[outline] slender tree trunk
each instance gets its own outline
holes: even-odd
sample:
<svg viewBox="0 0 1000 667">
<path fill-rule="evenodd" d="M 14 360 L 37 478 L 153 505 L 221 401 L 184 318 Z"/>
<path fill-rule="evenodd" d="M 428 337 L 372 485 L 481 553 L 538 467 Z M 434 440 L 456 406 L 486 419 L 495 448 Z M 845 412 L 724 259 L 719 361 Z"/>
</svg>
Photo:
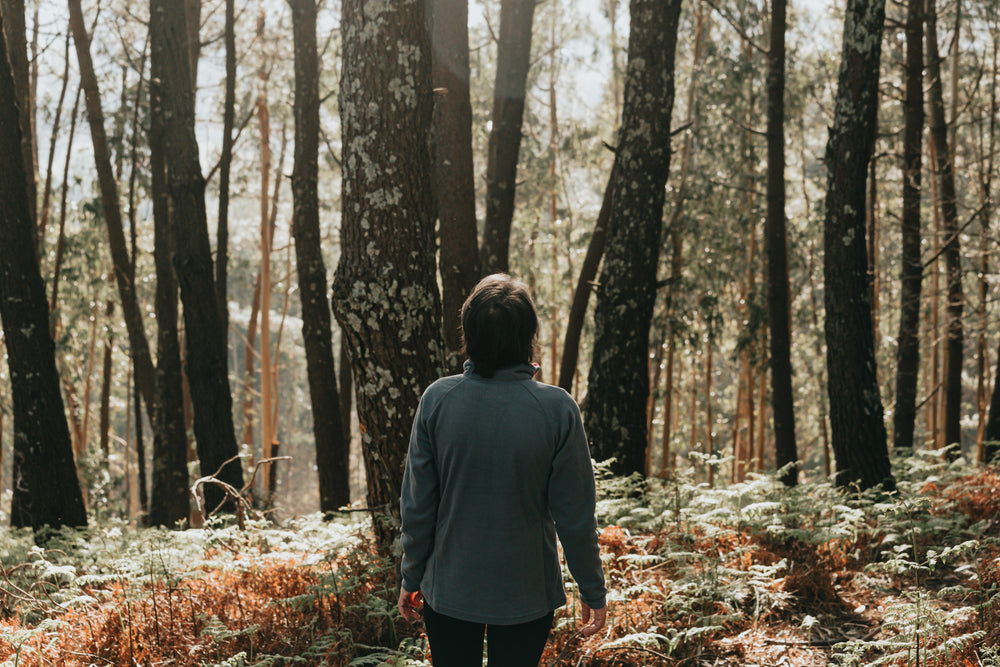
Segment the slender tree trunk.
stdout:
<svg viewBox="0 0 1000 667">
<path fill-rule="evenodd" d="M 66 92 L 68 88 L 70 67 L 69 50 L 70 46 L 71 32 L 67 30 L 65 38 L 64 55 L 64 61 L 65 65 L 60 86 L 60 91 L 53 121 L 47 162 L 45 182 L 43 190 L 41 211 L 38 217 L 37 226 L 38 247 L 44 249 L 44 239 L 50 213 L 50 207 L 54 158 L 56 151 L 56 140 L 61 131 L 61 123 L 63 108 Z M 66 153 L 72 154 L 71 148 Z M 44 257 L 45 253 L 39 253 Z"/>
<path fill-rule="evenodd" d="M 11 522 L 13 526 L 30 526 L 37 531 L 44 526 L 85 526 L 87 518 L 73 460 L 71 441 L 59 387 L 54 345 L 48 326 L 49 313 L 35 248 L 36 234 L 27 199 L 27 180 L 23 158 L 19 151 L 0 151 L 0 265 L 0 321 L 3 327 L 13 402 L 14 435 Z M 9 64 L 4 28 L 5 12 L 0 12 L 0 147 L 21 146 L 21 131 L 13 76 Z"/>
<path fill-rule="evenodd" d="M 895 488 L 889 464 L 882 405 L 876 372 L 864 221 L 865 177 L 874 142 L 882 29 L 885 16 L 884 0 L 848 0 L 845 15 L 844 35 L 834 119 L 826 149 L 828 180 L 824 237 L 824 262 L 828 387 L 833 446 L 837 465 L 837 484 L 846 486 Z"/>
<path fill-rule="evenodd" d="M 614 471 L 626 474 L 643 471 L 645 444 L 645 408 L 648 385 L 648 347 L 649 329 L 656 292 L 656 276 L 662 232 L 666 181 L 670 164 L 670 126 L 674 95 L 674 62 L 681 1 L 632 0 L 630 4 L 631 30 L 623 119 L 615 162 L 619 177 L 613 179 L 611 227 L 596 308 L 594 349 L 584 421 L 597 460 L 615 457 Z"/>
<path fill-rule="evenodd" d="M 536 0 L 502 0 L 492 120 L 487 159 L 487 185 L 485 225 L 480 251 L 481 270 L 484 275 L 509 271 L 509 242 L 514 206 L 518 157 L 522 134 L 522 125 L 530 58 L 533 17 Z"/>
<path fill-rule="evenodd" d="M 610 218 L 615 168 L 613 165 L 604 193 L 602 203 L 580 270 L 567 321 L 558 381 L 558 385 L 567 391 L 571 391 L 577 368 L 580 344 L 590 293 L 595 287 L 594 283 L 606 245 Z"/>
<path fill-rule="evenodd" d="M 233 147 L 233 135 L 235 108 L 236 60 L 235 33 L 235 0 L 225 0 L 225 17 L 224 32 L 226 77 L 224 94 L 222 142 L 220 161 L 218 207 L 216 240 L 215 283 L 217 306 L 220 317 L 220 326 L 226 348 L 229 344 L 228 281 L 228 242 L 229 230 L 228 220 L 230 189 L 230 177 Z"/>
<path fill-rule="evenodd" d="M 919 327 L 922 284 L 921 229 L 922 136 L 924 122 L 923 99 L 923 0 L 909 0 L 906 23 L 906 76 L 904 105 L 903 159 L 902 250 L 900 275 L 901 279 L 901 298 L 897 354 L 896 404 L 893 416 L 894 448 L 902 450 L 913 449 L 916 412 L 915 411 L 920 358 L 919 347 Z"/>
<path fill-rule="evenodd" d="M 666 304 L 665 308 L 668 325 L 666 344 L 666 366 L 665 371 L 666 377 L 663 402 L 663 430 L 661 438 L 661 452 L 659 477 L 667 477 L 671 469 L 671 444 L 674 432 L 673 425 L 673 402 L 676 348 L 674 298 L 675 288 L 680 277 L 683 264 L 683 240 L 676 227 L 671 227 L 671 233 L 672 249 L 670 283 L 667 287 Z"/>
<path fill-rule="evenodd" d="M 991 241 L 990 233 L 993 209 L 992 200 L 992 189 L 996 148 L 997 76 L 998 54 L 1000 50 L 1000 43 L 994 38 L 992 53 L 992 69 L 989 104 L 988 141 L 985 150 L 982 144 L 982 129 L 980 129 L 980 178 L 983 206 L 981 217 L 980 251 L 981 255 L 979 284 L 980 290 L 980 331 L 977 354 L 978 376 L 977 399 L 979 419 L 979 427 L 977 435 L 977 461 L 982 464 L 988 464 L 991 454 L 995 454 L 997 446 L 988 444 L 986 438 L 989 399 L 987 392 L 988 359 L 986 346 L 988 282 L 989 260 L 987 249 Z"/>
<path fill-rule="evenodd" d="M 141 395 L 137 386 L 133 384 L 133 398 L 134 414 L 136 421 L 136 460 L 137 464 L 136 473 L 138 484 L 138 495 L 139 515 L 145 517 L 149 515 L 150 507 L 147 487 L 146 460 L 144 434 L 142 423 L 142 406 Z"/>
<path fill-rule="evenodd" d="M 70 25 L 73 32 L 91 135 L 105 223 L 114 269 L 115 280 L 122 304 L 123 317 L 129 337 L 130 348 L 136 364 L 136 381 L 147 407 L 155 431 L 157 427 L 151 408 L 154 404 L 154 368 L 137 298 L 129 278 L 133 270 L 125 239 L 117 186 L 113 172 L 99 89 L 90 52 L 90 39 L 86 30 L 80 0 L 69 0 Z"/>
<path fill-rule="evenodd" d="M 205 181 L 200 169 L 198 147 L 194 131 L 194 101 L 184 8 L 167 0 L 150 0 L 150 25 L 153 79 L 160 79 L 161 96 L 151 112 L 160 115 L 162 121 L 175 247 L 173 262 L 183 304 L 186 350 L 186 369 L 194 406 L 194 429 L 202 475 L 215 475 L 237 489 L 243 486 L 242 467 L 239 463 L 231 410 L 231 396 L 228 381 L 226 347 L 223 343 L 205 208 Z M 212 483 L 204 486 L 206 511 L 212 511 L 226 500 L 222 490 Z"/>
<path fill-rule="evenodd" d="M 934 449 L 944 446 L 942 429 L 944 410 L 942 371 L 942 339 L 940 335 L 941 310 L 940 306 L 941 288 L 941 273 L 939 257 L 941 253 L 942 231 L 940 185 L 937 156 L 933 140 L 928 137 L 928 155 L 932 173 L 931 204 L 934 233 L 931 247 L 933 251 L 933 259 L 925 270 L 929 269 L 931 276 L 930 314 L 927 338 L 931 352 L 929 361 L 931 382 L 928 392 L 927 404 L 929 441 Z"/>
<path fill-rule="evenodd" d="M 242 396 L 242 410 L 243 418 L 241 443 L 252 448 L 254 444 L 254 432 L 255 414 L 253 408 L 254 404 L 255 350 L 260 304 L 260 274 L 258 270 L 253 289 L 253 296 L 244 349 L 244 370 Z"/>
<path fill-rule="evenodd" d="M 433 54 L 432 71 L 433 87 L 441 93 L 435 98 L 432 126 L 435 151 L 434 173 L 440 248 L 439 270 L 441 277 L 445 343 L 448 355 L 448 366 L 457 373 L 463 361 L 460 333 L 460 308 L 480 277 L 477 233 L 475 191 L 472 145 L 472 111 L 470 97 L 470 76 L 468 22 L 468 0 L 433 0 Z"/>
<path fill-rule="evenodd" d="M 768 154 L 766 231 L 765 235 L 768 273 L 768 304 L 773 416 L 775 440 L 776 468 L 790 466 L 780 479 L 788 486 L 795 486 L 798 476 L 798 458 L 795 433 L 794 396 L 792 387 L 790 302 L 785 215 L 784 97 L 786 6 L 785 0 L 773 0 L 767 86 L 768 93 L 767 112 L 768 121 L 767 138 Z"/>
<path fill-rule="evenodd" d="M 430 38 L 424 1 L 386 5 L 377 18 L 369 17 L 360 3 L 346 3 L 343 8 L 343 84 L 340 99 L 344 152 L 342 249 L 332 289 L 333 310 L 348 344 L 355 379 L 357 406 L 368 487 L 368 506 L 376 517 L 375 528 L 380 550 L 389 554 L 396 532 L 402 471 L 412 420 L 420 395 L 444 367 L 444 347 L 441 329 L 441 306 L 435 271 L 432 159 L 427 147 L 432 118 Z"/>
<path fill-rule="evenodd" d="M 102 378 L 99 413 L 99 443 L 104 465 L 108 466 L 110 451 L 109 441 L 110 419 L 110 398 L 112 378 L 113 331 L 111 327 L 112 318 L 114 314 L 114 302 L 110 300 L 106 303 L 105 314 L 105 341 L 102 368 Z"/>
<path fill-rule="evenodd" d="M 927 0 L 927 69 L 929 84 L 931 133 L 935 148 L 940 186 L 947 283 L 947 354 L 946 359 L 944 436 L 946 445 L 958 444 L 958 450 L 950 452 L 953 457 L 961 454 L 961 406 L 964 335 L 962 319 L 964 304 L 956 190 L 954 170 L 954 157 L 949 141 L 943 98 L 943 88 L 940 69 L 941 58 L 938 51 L 935 0 Z"/>
<path fill-rule="evenodd" d="M 83 402 L 83 423 L 82 428 L 83 438 L 77 443 L 78 447 L 75 451 L 76 461 L 80 461 L 85 452 L 89 437 L 89 431 L 92 391 L 92 379 L 96 353 L 97 329 L 100 311 L 100 306 L 96 297 L 92 300 L 93 306 L 91 311 L 90 328 L 86 366 L 84 377 Z M 85 503 L 88 498 L 85 494 Z"/>
<path fill-rule="evenodd" d="M 275 431 L 272 419 L 274 369 L 272 365 L 270 325 L 272 286 L 271 267 L 271 254 L 273 234 L 270 219 L 270 206 L 269 195 L 272 152 L 270 146 L 270 117 L 267 97 L 268 71 L 263 62 L 258 72 L 260 89 L 257 102 L 257 114 L 260 136 L 260 208 L 259 231 L 261 260 L 260 267 L 260 409 L 261 450 L 263 459 L 272 458 L 272 447 L 275 440 Z M 263 43 L 265 16 L 263 8 L 258 18 L 257 29 L 258 40 Z M 280 174 L 275 180 L 280 180 Z"/>
<path fill-rule="evenodd" d="M 69 186 L 69 169 L 73 154 L 73 148 L 80 100 L 82 88 L 78 88 L 72 112 L 67 144 L 67 151 L 63 168 L 58 229 L 52 273 L 52 286 L 49 307 L 51 312 L 57 312 L 59 288 L 65 244 L 65 227 L 68 213 L 67 204 L 67 198 Z M 58 327 L 59 317 L 52 317 L 49 325 L 51 338 L 56 339 Z"/>
<path fill-rule="evenodd" d="M 303 334 L 312 411 L 321 512 L 333 512 L 350 502 L 349 466 L 349 441 L 344 436 L 334 357 L 330 306 L 327 297 L 326 269 L 321 250 L 318 186 L 319 109 L 319 64 L 316 36 L 316 0 L 291 0 L 295 54 L 295 151 L 292 178 L 293 206 L 292 232 L 295 238 L 296 264 L 302 306 Z"/>
</svg>

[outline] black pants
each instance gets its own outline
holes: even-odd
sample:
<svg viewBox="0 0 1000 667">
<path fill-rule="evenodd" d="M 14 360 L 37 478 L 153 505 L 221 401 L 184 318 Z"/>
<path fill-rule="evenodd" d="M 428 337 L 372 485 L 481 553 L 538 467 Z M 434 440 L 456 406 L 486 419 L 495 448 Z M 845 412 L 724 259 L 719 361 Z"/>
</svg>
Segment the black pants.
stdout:
<svg viewBox="0 0 1000 667">
<path fill-rule="evenodd" d="M 423 615 L 434 667 L 481 667 L 484 637 L 487 643 L 488 667 L 536 667 L 542 654 L 552 626 L 554 612 L 532 621 L 515 625 L 489 625 L 460 620 L 435 612 L 425 603 L 423 607 Z"/>
</svg>

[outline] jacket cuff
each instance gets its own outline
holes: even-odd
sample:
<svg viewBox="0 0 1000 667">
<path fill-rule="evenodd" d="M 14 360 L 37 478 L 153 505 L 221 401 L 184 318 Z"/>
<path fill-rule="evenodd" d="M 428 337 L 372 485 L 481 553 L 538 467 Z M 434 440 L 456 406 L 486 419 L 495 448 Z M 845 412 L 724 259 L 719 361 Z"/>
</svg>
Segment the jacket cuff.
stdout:
<svg viewBox="0 0 1000 667">
<path fill-rule="evenodd" d="M 410 593 L 416 592 L 420 590 L 420 584 L 405 576 L 402 576 L 402 588 L 406 591 Z"/>
</svg>

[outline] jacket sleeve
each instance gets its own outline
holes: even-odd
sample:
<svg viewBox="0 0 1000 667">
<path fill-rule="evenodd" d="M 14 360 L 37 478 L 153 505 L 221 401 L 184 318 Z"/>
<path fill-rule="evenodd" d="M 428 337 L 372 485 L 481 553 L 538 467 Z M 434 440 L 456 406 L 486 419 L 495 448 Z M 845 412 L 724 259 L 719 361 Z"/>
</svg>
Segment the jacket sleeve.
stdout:
<svg viewBox="0 0 1000 667">
<path fill-rule="evenodd" d="M 604 607 L 606 602 L 606 588 L 599 551 L 597 525 L 595 514 L 596 494 L 592 462 L 579 408 L 570 397 L 560 425 L 561 436 L 553 462 L 549 485 L 549 506 L 570 571 L 578 585 L 583 601 L 594 610 Z"/>
<path fill-rule="evenodd" d="M 401 545 L 403 550 L 401 569 L 403 588 L 410 592 L 419 591 L 427 561 L 433 549 L 439 494 L 439 482 L 432 443 L 426 421 L 427 402 L 426 393 L 417 408 L 411 433 L 401 491 L 400 509 L 401 513 Z"/>
</svg>

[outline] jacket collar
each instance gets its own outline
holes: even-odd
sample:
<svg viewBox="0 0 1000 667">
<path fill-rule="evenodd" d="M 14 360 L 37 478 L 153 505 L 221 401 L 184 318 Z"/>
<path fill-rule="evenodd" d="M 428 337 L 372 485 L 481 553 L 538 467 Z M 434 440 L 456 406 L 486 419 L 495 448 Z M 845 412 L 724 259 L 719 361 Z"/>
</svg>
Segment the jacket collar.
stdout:
<svg viewBox="0 0 1000 667">
<path fill-rule="evenodd" d="M 533 378 L 538 369 L 537 365 L 530 363 L 522 364 L 518 364 L 497 369 L 492 378 L 483 378 L 476 373 L 474 365 L 471 360 L 465 360 L 463 367 L 465 376 L 473 376 L 479 379 L 505 381 L 521 381 Z"/>
</svg>

